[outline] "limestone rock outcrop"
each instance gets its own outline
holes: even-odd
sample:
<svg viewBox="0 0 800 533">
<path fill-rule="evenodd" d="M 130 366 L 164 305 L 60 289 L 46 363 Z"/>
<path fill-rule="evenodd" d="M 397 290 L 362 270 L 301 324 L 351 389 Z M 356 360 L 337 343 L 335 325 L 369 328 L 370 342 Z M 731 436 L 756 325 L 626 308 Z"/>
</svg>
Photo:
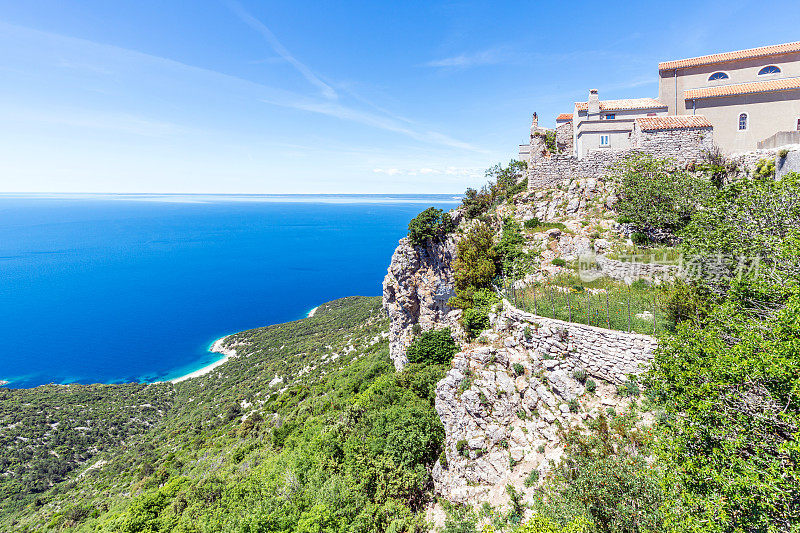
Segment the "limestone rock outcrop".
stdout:
<svg viewBox="0 0 800 533">
<path fill-rule="evenodd" d="M 504 310 L 496 317 L 493 329 L 483 334 L 490 344 L 469 346 L 454 357 L 453 367 L 437 385 L 435 407 L 445 429 L 445 461 L 436 462 L 433 473 L 437 493 L 450 501 L 474 504 L 487 501 L 494 505 L 507 504 L 506 484 L 512 484 L 523 494 L 533 494 L 524 483 L 534 469 L 544 474 L 563 452 L 559 430 L 597 416 L 608 408 L 627 409 L 628 399 L 617 397 L 615 385 L 627 381 L 630 374 L 638 374 L 651 359 L 656 343 L 651 337 L 608 330 L 542 318 L 525 313 L 504 302 Z M 586 388 L 587 379 L 598 380 L 595 391 L 589 393 Z"/>
<path fill-rule="evenodd" d="M 413 331 L 415 323 L 424 331 L 457 324 L 459 311 L 453 311 L 447 304 L 450 297 L 454 295 L 452 261 L 455 257 L 456 249 L 454 237 L 449 235 L 443 242 L 433 243 L 418 247 L 412 246 L 407 238 L 401 239 L 394 253 L 383 283 L 383 305 L 391 321 L 389 336 L 390 346 L 390 356 L 397 369 L 402 369 L 408 361 L 405 355 L 405 350 L 413 338 Z"/>
</svg>

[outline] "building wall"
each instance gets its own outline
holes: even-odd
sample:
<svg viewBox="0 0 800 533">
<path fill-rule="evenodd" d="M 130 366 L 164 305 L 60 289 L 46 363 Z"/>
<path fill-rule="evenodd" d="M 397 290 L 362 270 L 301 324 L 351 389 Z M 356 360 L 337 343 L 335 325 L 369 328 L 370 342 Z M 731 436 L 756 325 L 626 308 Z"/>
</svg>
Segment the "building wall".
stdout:
<svg viewBox="0 0 800 533">
<path fill-rule="evenodd" d="M 663 116 L 667 114 L 667 109 L 634 109 L 632 110 L 617 110 L 601 111 L 599 115 L 588 116 L 587 111 L 580 111 L 576 113 L 577 117 L 574 139 L 574 154 L 579 158 L 584 158 L 591 150 L 628 150 L 631 146 L 630 137 L 635 119 L 639 117 L 656 116 Z M 600 135 L 610 135 L 610 147 L 600 147 Z M 613 113 L 615 118 L 610 120 L 603 118 L 609 113 Z"/>
<path fill-rule="evenodd" d="M 555 131 L 556 135 L 556 144 L 560 154 L 573 154 L 573 121 L 569 121 L 558 124 Z"/>
<path fill-rule="evenodd" d="M 714 136 L 717 145 L 726 153 L 735 153 L 755 149 L 760 142 L 780 131 L 796 130 L 797 122 L 800 117 L 800 90 L 696 100 L 696 114 L 703 114 L 714 127 Z M 739 115 L 744 112 L 748 114 L 748 129 L 743 132 L 738 129 Z"/>
<path fill-rule="evenodd" d="M 793 53 L 767 58 L 757 58 L 718 64 L 686 68 L 677 70 L 677 78 L 674 70 L 663 71 L 659 73 L 659 100 L 668 106 L 670 115 L 692 114 L 692 104 L 683 100 L 683 94 L 685 90 L 785 78 L 800 77 L 800 53 Z M 775 65 L 781 68 L 782 72 L 776 75 L 758 76 L 758 71 L 766 65 Z M 721 71 L 727 73 L 730 79 L 715 81 L 708 81 L 708 77 L 712 74 Z"/>
</svg>

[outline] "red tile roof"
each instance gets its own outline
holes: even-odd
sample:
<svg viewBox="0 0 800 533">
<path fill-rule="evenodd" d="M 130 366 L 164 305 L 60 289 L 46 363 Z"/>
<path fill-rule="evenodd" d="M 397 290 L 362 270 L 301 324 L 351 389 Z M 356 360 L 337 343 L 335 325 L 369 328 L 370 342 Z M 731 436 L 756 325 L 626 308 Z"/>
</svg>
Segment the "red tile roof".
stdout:
<svg viewBox="0 0 800 533">
<path fill-rule="evenodd" d="M 655 108 L 666 108 L 667 106 L 663 104 L 658 100 L 651 98 L 640 98 L 636 99 L 630 99 L 612 100 L 600 101 L 600 110 L 606 111 L 615 110 L 648 109 Z M 575 106 L 579 111 L 588 110 L 588 102 L 576 102 Z"/>
<path fill-rule="evenodd" d="M 796 52 L 800 52 L 800 41 L 796 42 L 760 47 L 737 51 L 713 54 L 692 58 L 663 62 L 659 64 L 659 70 L 667 70 L 712 64 L 721 63 L 739 60 L 777 55 Z"/>
<path fill-rule="evenodd" d="M 720 97 L 727 97 L 748 94 L 764 93 L 778 91 L 795 90 L 800 89 L 800 78 L 786 78 L 784 79 L 779 79 L 739 84 L 688 90 L 684 91 L 684 99 L 687 100 Z"/>
<path fill-rule="evenodd" d="M 569 121 L 573 120 L 573 114 L 571 113 L 561 113 L 556 117 L 556 121 Z"/>
<path fill-rule="evenodd" d="M 640 129 L 644 131 L 672 130 L 702 128 L 712 128 L 711 123 L 702 115 L 686 115 L 682 116 L 670 116 L 642 117 L 636 118 L 636 122 Z"/>
</svg>

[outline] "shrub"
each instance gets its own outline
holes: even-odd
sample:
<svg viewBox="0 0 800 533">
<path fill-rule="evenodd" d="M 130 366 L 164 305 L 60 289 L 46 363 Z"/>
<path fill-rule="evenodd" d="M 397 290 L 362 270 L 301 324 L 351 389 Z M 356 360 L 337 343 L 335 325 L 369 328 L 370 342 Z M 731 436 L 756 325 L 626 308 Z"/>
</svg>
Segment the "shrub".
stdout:
<svg viewBox="0 0 800 533">
<path fill-rule="evenodd" d="M 671 230 L 678 230 L 686 225 L 703 201 L 713 196 L 714 188 L 708 180 L 685 171 L 674 169 L 669 161 L 656 159 L 650 155 L 628 157 L 616 171 L 614 178 L 618 189 L 619 200 L 617 207 L 620 217 L 626 217 L 637 228 L 659 228 Z"/>
<path fill-rule="evenodd" d="M 408 223 L 408 237 L 412 245 L 417 246 L 422 246 L 430 242 L 440 242 L 446 234 L 452 232 L 455 228 L 454 224 L 449 214 L 433 207 L 430 207 L 420 213 Z"/>
<path fill-rule="evenodd" d="M 617 386 L 617 395 L 621 397 L 640 397 L 641 391 L 638 385 L 634 380 L 628 380 L 623 383 Z"/>
<path fill-rule="evenodd" d="M 555 258 L 551 260 L 551 264 L 556 265 L 554 266 L 564 267 L 566 266 L 566 262 L 564 259 L 560 258 Z"/>
<path fill-rule="evenodd" d="M 620 224 L 629 224 L 633 222 L 633 220 L 631 217 L 622 215 L 624 216 L 619 216 L 616 221 Z"/>
<path fill-rule="evenodd" d="M 450 328 L 444 328 L 439 330 L 432 330 L 423 333 L 413 341 L 406 351 L 406 355 L 411 363 L 420 363 L 449 364 L 452 360 L 453 355 L 458 352 L 459 346 L 452 337 Z"/>
<path fill-rule="evenodd" d="M 785 159 L 787 156 L 789 152 L 789 150 L 787 149 L 782 149 L 778 151 L 778 157 L 781 159 Z"/>
<path fill-rule="evenodd" d="M 662 510 L 665 495 L 660 484 L 657 467 L 651 467 L 648 460 L 649 438 L 629 422 L 620 419 L 610 423 L 602 415 L 590 426 L 588 435 L 576 428 L 568 430 L 563 438 L 564 452 L 558 463 L 553 466 L 550 474 L 543 485 L 539 486 L 534 497 L 533 507 L 535 514 L 564 523 L 587 516 L 593 526 L 590 530 L 604 533 L 619 532 L 663 531 L 664 521 Z"/>
<path fill-rule="evenodd" d="M 761 159 L 757 164 L 755 169 L 754 174 L 757 177 L 767 178 L 775 176 L 775 161 L 766 159 Z"/>
<path fill-rule="evenodd" d="M 524 481 L 525 487 L 529 488 L 535 486 L 539 480 L 540 474 L 538 470 L 534 468 L 529 474 Z"/>
<path fill-rule="evenodd" d="M 527 229 L 532 229 L 536 228 L 540 226 L 540 220 L 536 217 L 524 221 L 523 225 Z"/>
<path fill-rule="evenodd" d="M 513 365 L 513 369 L 516 376 L 519 376 L 524 375 L 525 370 L 523 365 L 520 363 L 514 363 Z"/>
<path fill-rule="evenodd" d="M 489 226 L 482 222 L 473 225 L 464 237 L 458 243 L 456 257 L 453 262 L 455 289 L 460 298 L 464 293 L 490 287 L 495 274 L 495 262 L 497 255 L 493 242 L 494 234 Z"/>
<path fill-rule="evenodd" d="M 587 391 L 590 393 L 594 393 L 596 391 L 597 385 L 595 381 L 591 379 L 587 379 L 585 386 Z"/>
<path fill-rule="evenodd" d="M 531 327 L 526 325 L 523 330 L 523 335 L 526 340 L 530 340 L 532 338 L 533 334 Z"/>
<path fill-rule="evenodd" d="M 503 221 L 503 226 L 500 240 L 496 247 L 496 249 L 501 266 L 502 272 L 513 277 L 514 274 L 514 263 L 522 254 L 522 246 L 524 240 L 519 223 L 511 217 L 506 217 Z"/>
<path fill-rule="evenodd" d="M 537 448 L 537 452 L 541 454 L 543 454 L 544 453 L 546 448 L 545 444 L 540 444 Z"/>
<path fill-rule="evenodd" d="M 580 406 L 578 400 L 574 398 L 570 400 L 569 399 L 568 404 L 570 412 L 574 413 L 578 413 Z"/>
<path fill-rule="evenodd" d="M 448 464 L 446 452 L 443 449 L 440 453 L 439 457 L 439 461 L 442 468 L 446 470 L 448 468 Z"/>
<path fill-rule="evenodd" d="M 474 308 L 464 309 L 461 321 L 469 339 L 474 339 L 479 334 L 490 327 L 490 323 L 487 312 L 481 309 Z"/>
<path fill-rule="evenodd" d="M 630 237 L 632 242 L 637 245 L 645 245 L 649 243 L 650 239 L 646 233 L 640 232 L 633 232 Z"/>
<path fill-rule="evenodd" d="M 575 379 L 581 383 L 585 383 L 587 379 L 587 372 L 583 369 L 578 369 L 573 372 L 573 375 L 574 379 Z"/>
<path fill-rule="evenodd" d="M 465 439 L 461 439 L 457 441 L 456 445 L 456 449 L 459 454 L 463 457 L 468 457 L 469 455 L 469 450 L 467 445 L 467 441 Z"/>
</svg>

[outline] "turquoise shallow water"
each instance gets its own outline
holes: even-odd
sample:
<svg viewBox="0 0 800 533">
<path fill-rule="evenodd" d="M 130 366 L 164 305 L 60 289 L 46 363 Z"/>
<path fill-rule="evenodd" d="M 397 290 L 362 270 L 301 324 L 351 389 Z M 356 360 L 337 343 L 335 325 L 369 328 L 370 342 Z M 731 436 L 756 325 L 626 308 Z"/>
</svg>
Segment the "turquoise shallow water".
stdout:
<svg viewBox="0 0 800 533">
<path fill-rule="evenodd" d="M 219 356 L 206 351 L 214 339 L 236 331 L 301 318 L 318 303 L 349 295 L 380 295 L 381 283 L 397 240 L 405 234 L 408 221 L 426 206 L 452 208 L 457 201 L 451 196 L 373 196 L 53 195 L 20 196 L 0 195 L 0 338 L 4 339 L 0 360 L 0 380 L 10 381 L 9 387 L 27 387 L 45 383 L 151 381 L 176 378 L 215 361 Z"/>
</svg>

